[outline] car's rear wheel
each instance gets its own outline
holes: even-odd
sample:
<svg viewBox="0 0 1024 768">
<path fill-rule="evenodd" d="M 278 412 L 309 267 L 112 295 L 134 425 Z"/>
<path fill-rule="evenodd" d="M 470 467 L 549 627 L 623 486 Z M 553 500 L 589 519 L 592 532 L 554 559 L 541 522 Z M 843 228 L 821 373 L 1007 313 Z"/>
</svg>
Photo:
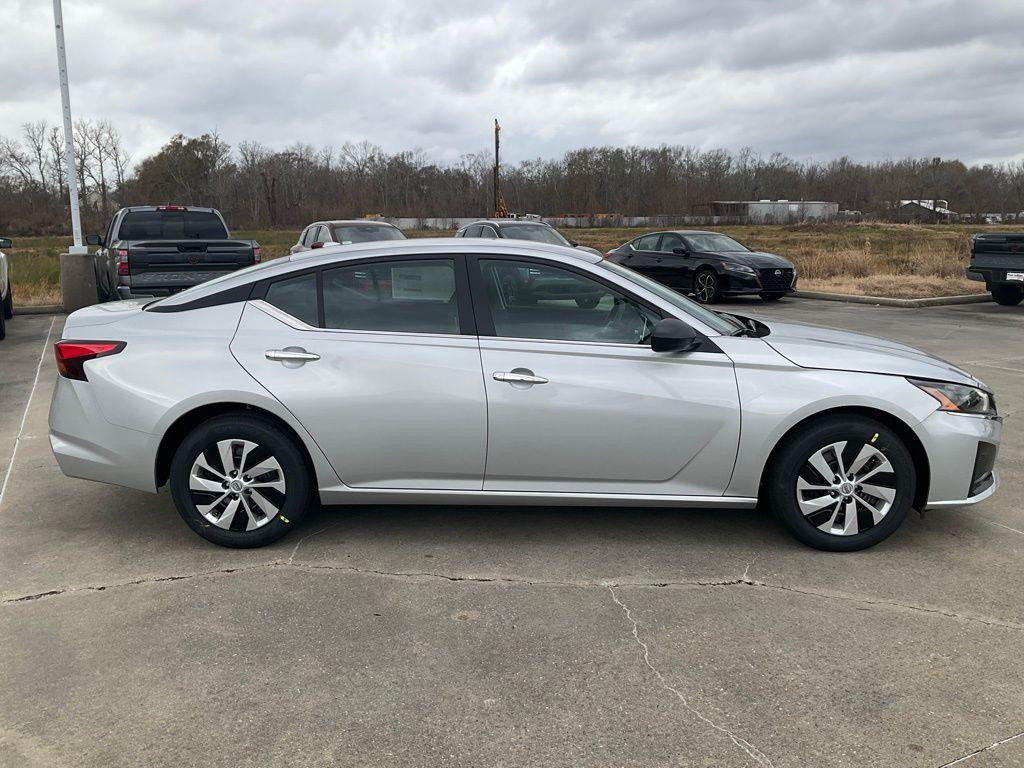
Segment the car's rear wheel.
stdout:
<svg viewBox="0 0 1024 768">
<path fill-rule="evenodd" d="M 720 281 L 716 272 L 713 269 L 705 268 L 698 271 L 694 278 L 693 293 L 698 302 L 706 304 L 711 304 L 716 303 L 721 299 Z"/>
<path fill-rule="evenodd" d="M 303 455 L 292 439 L 269 420 L 246 414 L 229 414 L 212 419 L 198 426 L 182 441 L 173 458 L 170 474 L 170 488 L 177 509 L 187 524 L 203 538 L 223 546 L 245 548 L 264 546 L 279 539 L 300 523 L 312 504 L 312 479 Z"/>
<path fill-rule="evenodd" d="M 995 302 L 1001 305 L 1008 306 L 1014 306 L 1020 304 L 1024 296 L 1024 287 L 1020 287 L 1011 285 L 993 285 L 991 288 L 991 293 Z"/>
<path fill-rule="evenodd" d="M 780 299 L 785 295 L 784 292 L 765 292 L 758 295 L 762 300 L 766 302 L 771 302 L 776 301 Z"/>
<path fill-rule="evenodd" d="M 6 292 L 6 297 L 3 303 L 2 313 L 5 319 L 11 319 L 13 316 L 13 289 L 9 277 Z"/>
<path fill-rule="evenodd" d="M 904 442 L 889 428 L 867 417 L 837 416 L 813 422 L 787 440 L 769 468 L 765 484 L 767 499 L 778 516 L 796 538 L 809 546 L 828 551 L 853 551 L 873 546 L 891 535 L 903 522 L 914 498 L 916 475 L 912 458 Z"/>
</svg>

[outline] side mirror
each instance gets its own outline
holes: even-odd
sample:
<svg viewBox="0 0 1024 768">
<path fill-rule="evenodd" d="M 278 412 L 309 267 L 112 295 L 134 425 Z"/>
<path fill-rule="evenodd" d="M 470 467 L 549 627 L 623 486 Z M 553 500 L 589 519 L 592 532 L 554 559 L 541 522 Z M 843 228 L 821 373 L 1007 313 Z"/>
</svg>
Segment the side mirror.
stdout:
<svg viewBox="0 0 1024 768">
<path fill-rule="evenodd" d="M 659 321 L 654 327 L 651 334 L 651 347 L 653 351 L 667 353 L 692 351 L 701 344 L 694 329 L 684 322 L 675 318 L 666 318 Z"/>
<path fill-rule="evenodd" d="M 13 248 L 13 242 L 8 238 L 0 238 L 0 249 L 8 249 Z"/>
<path fill-rule="evenodd" d="M 97 234 L 86 234 L 86 243 L 89 245 L 102 245 L 102 238 Z"/>
<path fill-rule="evenodd" d="M 672 251 L 675 254 L 684 256 L 688 256 L 689 252 L 687 248 L 683 247 L 674 247 Z"/>
<path fill-rule="evenodd" d="M 310 248 L 313 249 L 319 249 L 324 247 L 325 243 L 321 241 L 319 241 L 311 244 Z"/>
<path fill-rule="evenodd" d="M 579 242 L 575 240 L 568 240 L 569 244 L 574 248 L 579 246 Z"/>
</svg>

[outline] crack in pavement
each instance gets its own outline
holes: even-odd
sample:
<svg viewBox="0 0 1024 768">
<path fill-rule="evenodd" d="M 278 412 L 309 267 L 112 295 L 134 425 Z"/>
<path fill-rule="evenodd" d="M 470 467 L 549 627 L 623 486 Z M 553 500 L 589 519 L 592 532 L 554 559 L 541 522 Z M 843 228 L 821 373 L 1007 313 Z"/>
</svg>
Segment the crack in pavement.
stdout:
<svg viewBox="0 0 1024 768">
<path fill-rule="evenodd" d="M 662 688 L 674 694 L 684 707 L 700 720 L 710 727 L 727 735 L 734 744 L 741 749 L 762 768 L 774 768 L 773 763 L 761 750 L 726 727 L 714 721 L 690 703 L 685 694 L 668 682 L 660 671 L 651 662 L 648 644 L 639 635 L 639 623 L 633 616 L 630 609 L 621 601 L 616 593 L 613 585 L 606 585 L 615 604 L 619 606 L 632 626 L 631 634 L 634 640 L 642 650 L 642 658 L 645 665 L 654 674 Z"/>
<path fill-rule="evenodd" d="M 1019 738 L 1024 737 L 1024 730 L 1011 736 L 998 741 L 988 746 L 978 749 L 950 762 L 942 764 L 939 768 L 947 768 L 964 762 L 982 753 L 994 750 L 1002 745 L 1006 744 Z"/>
<path fill-rule="evenodd" d="M 202 577 L 272 568 L 284 568 L 310 572 L 321 571 L 333 571 L 400 579 L 424 579 L 487 584 L 515 584 L 529 586 L 546 586 L 605 589 L 611 587 L 644 588 L 705 587 L 710 588 L 749 587 L 788 592 L 819 598 L 928 614 L 1001 628 L 1024 632 L 1024 625 L 1011 622 L 959 613 L 943 609 L 884 599 L 875 599 L 836 592 L 827 592 L 766 582 L 749 578 L 747 574 L 754 560 L 749 563 L 741 576 L 733 579 L 664 581 L 562 580 L 545 580 L 498 576 L 453 575 L 424 571 L 388 571 L 341 565 L 293 562 L 294 551 L 289 559 L 278 559 L 256 564 L 191 573 L 144 577 L 103 585 L 87 585 L 53 589 L 31 594 L 3 599 L 0 604 L 4 605 L 27 602 L 50 597 L 79 592 L 98 592 L 123 587 L 146 584 L 187 580 Z"/>
</svg>

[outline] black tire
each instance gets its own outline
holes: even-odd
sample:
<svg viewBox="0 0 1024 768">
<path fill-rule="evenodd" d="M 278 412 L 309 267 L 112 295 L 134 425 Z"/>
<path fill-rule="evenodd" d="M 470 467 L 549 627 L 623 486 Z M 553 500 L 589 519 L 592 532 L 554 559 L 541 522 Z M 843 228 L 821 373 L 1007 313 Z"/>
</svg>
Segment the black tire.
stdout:
<svg viewBox="0 0 1024 768">
<path fill-rule="evenodd" d="M 768 468 L 763 487 L 769 505 L 795 538 L 813 548 L 828 551 L 854 551 L 871 547 L 891 535 L 903 522 L 912 504 L 916 487 L 916 474 L 912 457 L 902 440 L 889 428 L 867 417 L 835 416 L 818 419 L 786 439 Z M 809 487 L 828 485 L 836 487 L 835 477 L 824 477 L 812 467 L 811 459 L 823 450 L 826 462 L 835 471 L 835 465 L 827 457 L 835 458 L 835 452 L 827 447 L 844 441 L 846 445 L 842 458 L 844 467 L 854 467 L 861 451 L 870 448 L 872 457 L 857 474 L 871 474 L 870 483 L 843 483 L 856 489 L 850 496 L 834 495 Z M 830 525 L 832 530 L 845 524 L 847 503 L 856 510 L 856 533 L 827 532 L 817 526 Z M 894 496 L 879 520 L 870 512 L 871 504 L 881 511 L 888 500 L 861 489 L 892 492 Z M 799 506 L 812 507 L 819 503 L 821 507 L 808 514 Z M 798 490 L 801 477 L 808 490 Z M 892 471 L 885 471 L 885 459 Z M 876 474 L 870 470 L 881 467 Z"/>
<path fill-rule="evenodd" d="M 716 271 L 709 267 L 705 267 L 698 270 L 694 277 L 692 293 L 698 302 L 704 304 L 713 304 L 718 303 L 721 299 L 721 281 Z"/>
<path fill-rule="evenodd" d="M 3 312 L 0 312 L 0 341 L 6 338 L 6 319 Z"/>
<path fill-rule="evenodd" d="M 578 297 L 574 299 L 578 307 L 586 309 L 592 309 L 596 307 L 600 301 L 600 297 Z"/>
<path fill-rule="evenodd" d="M 11 319 L 13 316 L 13 289 L 9 277 L 8 280 L 6 298 L 3 303 L 2 312 L 5 319 Z"/>
<path fill-rule="evenodd" d="M 209 541 L 226 547 L 251 548 L 264 546 L 280 539 L 300 523 L 314 503 L 313 494 L 313 477 L 301 450 L 288 435 L 268 419 L 243 413 L 216 417 L 200 425 L 187 435 L 177 449 L 172 461 L 169 481 L 172 497 L 181 516 L 193 531 Z M 231 478 L 230 471 L 225 474 L 217 443 L 228 443 L 236 464 L 241 459 L 241 472 L 235 479 L 242 480 L 245 468 L 276 461 L 278 468 L 251 478 L 256 484 L 249 495 L 242 492 L 232 497 L 229 487 L 216 505 L 217 493 L 190 488 L 191 473 L 201 454 L 213 472 L 197 469 L 198 481 L 222 485 L 220 475 Z M 198 505 L 205 503 L 213 507 L 209 514 L 224 520 L 224 515 L 231 514 L 230 528 L 221 527 L 201 512 Z M 265 494 L 259 497 L 277 511 L 268 515 L 254 498 L 254 494 Z M 283 474 L 284 494 L 268 484 L 280 479 Z M 244 441 L 256 444 L 245 457 L 241 456 Z M 259 525 L 250 531 L 244 528 L 253 520 Z M 236 498 L 235 512 L 228 512 L 228 505 Z"/>
<path fill-rule="evenodd" d="M 1012 285 L 993 285 L 991 288 L 991 293 L 995 302 L 1004 306 L 1015 306 L 1021 303 L 1024 298 L 1024 288 Z"/>
<path fill-rule="evenodd" d="M 758 295 L 762 300 L 766 302 L 772 302 L 777 301 L 785 295 L 784 292 L 765 292 Z"/>
</svg>

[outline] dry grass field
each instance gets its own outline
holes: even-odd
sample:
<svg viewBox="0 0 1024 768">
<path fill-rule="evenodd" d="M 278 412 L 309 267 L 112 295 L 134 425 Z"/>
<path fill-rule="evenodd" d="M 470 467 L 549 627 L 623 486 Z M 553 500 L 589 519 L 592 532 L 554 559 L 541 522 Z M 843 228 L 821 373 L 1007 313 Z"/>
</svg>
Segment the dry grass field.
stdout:
<svg viewBox="0 0 1024 768">
<path fill-rule="evenodd" d="M 999 231 L 999 227 L 862 223 L 842 224 L 714 227 L 753 248 L 783 255 L 797 264 L 800 288 L 864 295 L 910 298 L 983 292 L 984 285 L 965 279 L 970 234 L 980 231 Z M 71 241 L 68 237 L 18 238 L 9 254 L 16 302 L 23 305 L 60 303 L 59 253 Z M 648 230 L 636 229 L 595 228 L 567 231 L 565 235 L 604 252 Z M 259 240 L 269 258 L 285 255 L 299 233 L 292 230 L 237 231 L 234 236 Z M 452 234 L 441 230 L 409 231 L 409 237 L 437 237 Z"/>
</svg>

